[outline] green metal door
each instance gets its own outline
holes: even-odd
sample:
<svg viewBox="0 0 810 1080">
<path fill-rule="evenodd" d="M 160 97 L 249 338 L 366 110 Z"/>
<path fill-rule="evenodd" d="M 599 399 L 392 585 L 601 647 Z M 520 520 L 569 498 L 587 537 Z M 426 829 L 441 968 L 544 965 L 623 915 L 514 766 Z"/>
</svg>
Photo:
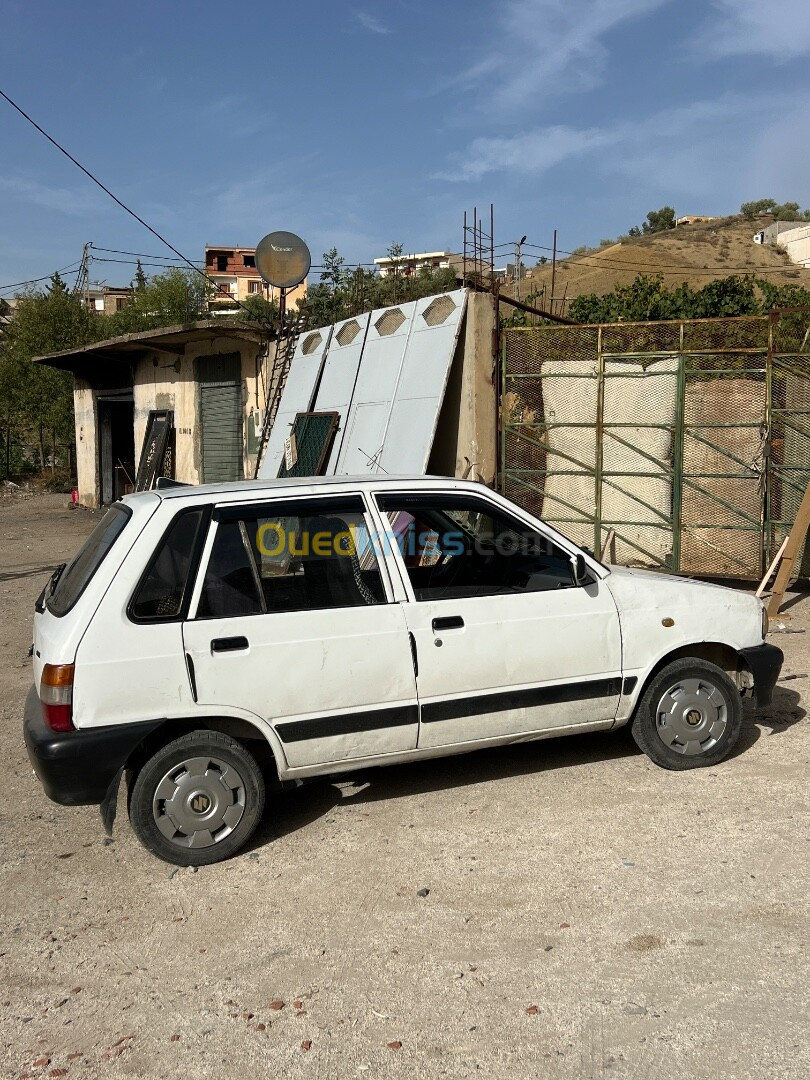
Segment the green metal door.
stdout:
<svg viewBox="0 0 810 1080">
<path fill-rule="evenodd" d="M 202 481 L 206 483 L 234 481 L 244 479 L 243 450 L 243 401 L 240 353 L 200 357 L 197 362 L 197 375 L 200 399 L 201 447 Z"/>
</svg>

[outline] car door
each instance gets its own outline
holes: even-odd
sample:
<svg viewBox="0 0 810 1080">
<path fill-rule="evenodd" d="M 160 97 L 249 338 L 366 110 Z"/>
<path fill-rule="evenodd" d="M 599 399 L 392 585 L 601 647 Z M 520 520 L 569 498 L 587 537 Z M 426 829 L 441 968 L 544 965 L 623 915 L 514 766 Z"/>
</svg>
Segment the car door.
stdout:
<svg viewBox="0 0 810 1080">
<path fill-rule="evenodd" d="M 386 547 L 400 569 L 409 596 L 404 615 L 416 646 L 417 682 L 421 718 L 418 748 L 436 747 L 559 729 L 609 726 L 616 714 L 621 690 L 621 640 L 617 610 L 609 590 L 595 572 L 586 584 L 576 584 L 571 553 L 546 533 L 531 526 L 485 496 L 458 491 L 376 495 L 387 538 Z"/>
<path fill-rule="evenodd" d="M 389 583 L 371 546 L 363 501 L 360 496 L 320 497 L 216 507 L 188 619 L 183 625 L 183 640 L 200 710 L 221 708 L 254 714 L 275 727 L 291 768 L 406 751 L 417 746 L 418 715 L 412 654 L 402 606 L 392 602 Z"/>
</svg>

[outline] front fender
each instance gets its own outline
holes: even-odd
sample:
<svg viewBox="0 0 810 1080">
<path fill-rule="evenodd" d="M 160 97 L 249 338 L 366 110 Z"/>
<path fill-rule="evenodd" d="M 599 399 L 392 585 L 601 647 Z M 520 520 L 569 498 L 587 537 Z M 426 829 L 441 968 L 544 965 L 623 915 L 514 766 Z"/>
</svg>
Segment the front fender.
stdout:
<svg viewBox="0 0 810 1080">
<path fill-rule="evenodd" d="M 763 643 L 762 645 L 746 648 L 739 650 L 739 656 L 750 670 L 754 680 L 754 691 L 757 707 L 764 707 L 771 703 L 773 691 L 780 673 L 784 658 L 782 650 L 771 644 Z"/>
</svg>

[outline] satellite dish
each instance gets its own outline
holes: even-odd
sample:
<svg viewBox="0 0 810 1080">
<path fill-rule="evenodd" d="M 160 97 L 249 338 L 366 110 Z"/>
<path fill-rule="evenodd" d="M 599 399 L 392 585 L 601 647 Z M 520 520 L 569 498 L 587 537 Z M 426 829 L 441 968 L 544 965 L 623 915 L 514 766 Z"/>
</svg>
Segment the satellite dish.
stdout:
<svg viewBox="0 0 810 1080">
<path fill-rule="evenodd" d="M 307 275 L 311 266 L 311 255 L 305 242 L 295 234 L 284 231 L 276 231 L 263 237 L 256 248 L 255 265 L 264 281 L 273 286 L 283 289 L 291 288 L 301 283 Z"/>
</svg>

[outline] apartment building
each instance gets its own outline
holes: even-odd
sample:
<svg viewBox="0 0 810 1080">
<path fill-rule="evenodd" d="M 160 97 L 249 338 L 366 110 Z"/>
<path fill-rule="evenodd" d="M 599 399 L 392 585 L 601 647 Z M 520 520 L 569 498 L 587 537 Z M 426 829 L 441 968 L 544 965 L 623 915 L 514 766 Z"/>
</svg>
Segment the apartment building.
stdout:
<svg viewBox="0 0 810 1080">
<path fill-rule="evenodd" d="M 212 296 L 210 307 L 214 313 L 219 307 L 231 304 L 235 301 L 242 302 L 252 296 L 260 296 L 269 301 L 277 301 L 280 290 L 265 283 L 255 265 L 255 247 L 206 246 L 204 257 L 205 272 L 219 290 Z M 307 280 L 287 292 L 287 307 L 293 306 L 306 296 Z"/>
</svg>

